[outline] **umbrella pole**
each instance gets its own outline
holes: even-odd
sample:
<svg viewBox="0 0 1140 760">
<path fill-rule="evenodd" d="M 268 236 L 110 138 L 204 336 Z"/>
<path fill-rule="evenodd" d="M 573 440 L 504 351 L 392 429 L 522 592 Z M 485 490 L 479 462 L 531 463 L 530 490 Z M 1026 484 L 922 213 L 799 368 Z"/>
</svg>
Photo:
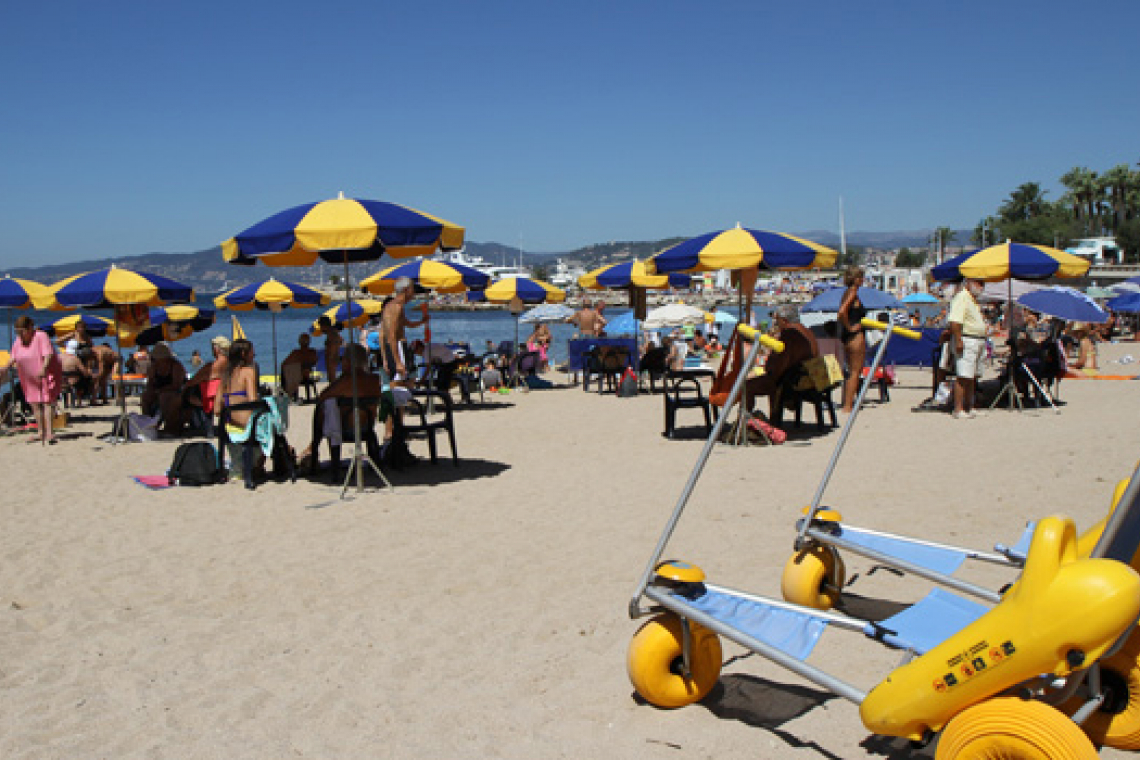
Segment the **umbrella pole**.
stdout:
<svg viewBox="0 0 1140 760">
<path fill-rule="evenodd" d="M 10 359 L 10 363 L 7 372 L 8 381 L 11 397 L 11 402 L 4 412 L 3 419 L 10 435 L 13 431 L 16 402 L 14 375 L 15 370 Z M 14 343 L 14 335 L 12 313 L 12 309 L 8 307 L 8 328 L 9 338 L 8 342 L 11 347 Z"/>
<path fill-rule="evenodd" d="M 356 364 L 353 358 L 355 352 L 349 351 L 353 425 L 354 437 L 354 453 L 341 491 L 340 498 L 344 498 L 355 473 L 358 493 L 362 492 L 364 487 L 363 477 L 364 473 L 362 460 L 367 462 L 385 484 L 391 489 L 392 485 L 380 471 L 377 465 L 366 452 L 361 456 L 361 434 L 358 410 L 359 406 L 359 399 L 356 375 Z M 342 254 L 342 259 L 344 267 L 344 279 L 346 303 L 349 312 L 351 312 L 352 301 L 347 256 Z M 354 331 L 350 320 L 349 325 L 349 345 L 355 342 Z"/>
<path fill-rule="evenodd" d="M 278 351 L 276 331 L 276 313 L 271 306 L 270 310 L 271 316 L 273 353 L 275 384 L 276 391 L 280 392 L 281 386 L 280 368 L 278 364 Z"/>
<path fill-rule="evenodd" d="M 117 445 L 121 436 L 124 443 L 129 441 L 126 435 L 128 431 L 124 379 L 124 362 L 122 357 L 120 329 L 117 310 L 116 309 L 114 325 L 116 340 L 116 346 L 118 358 L 118 384 L 117 393 L 120 403 L 120 414 L 112 429 L 112 445 Z"/>
</svg>

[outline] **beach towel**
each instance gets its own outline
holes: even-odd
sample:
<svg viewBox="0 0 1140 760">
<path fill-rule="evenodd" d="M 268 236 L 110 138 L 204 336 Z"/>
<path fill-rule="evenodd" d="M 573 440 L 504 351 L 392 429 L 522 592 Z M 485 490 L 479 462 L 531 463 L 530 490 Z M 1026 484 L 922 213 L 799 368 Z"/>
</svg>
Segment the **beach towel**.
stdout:
<svg viewBox="0 0 1140 760">
<path fill-rule="evenodd" d="M 133 480 L 143 486 L 152 490 L 160 490 L 172 487 L 173 485 L 170 481 L 169 477 L 164 474 L 159 476 L 132 476 Z"/>
</svg>

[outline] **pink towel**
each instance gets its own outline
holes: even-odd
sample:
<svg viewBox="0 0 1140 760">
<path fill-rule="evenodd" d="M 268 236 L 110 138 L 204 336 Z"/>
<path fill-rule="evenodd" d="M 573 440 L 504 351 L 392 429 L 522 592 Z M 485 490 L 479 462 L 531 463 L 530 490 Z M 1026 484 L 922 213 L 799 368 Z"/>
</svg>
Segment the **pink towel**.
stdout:
<svg viewBox="0 0 1140 760">
<path fill-rule="evenodd" d="M 133 476 L 133 479 L 140 484 L 152 490 L 158 490 L 171 487 L 171 484 L 167 476 L 163 475 L 161 476 Z"/>
</svg>

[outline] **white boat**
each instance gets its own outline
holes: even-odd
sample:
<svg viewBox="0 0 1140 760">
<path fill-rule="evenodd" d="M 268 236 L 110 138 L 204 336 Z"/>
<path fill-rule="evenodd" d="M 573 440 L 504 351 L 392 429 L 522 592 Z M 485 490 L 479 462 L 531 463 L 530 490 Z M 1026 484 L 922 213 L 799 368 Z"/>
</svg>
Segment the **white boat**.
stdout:
<svg viewBox="0 0 1140 760">
<path fill-rule="evenodd" d="M 446 252 L 433 258 L 438 261 L 470 267 L 490 275 L 494 279 L 499 279 L 511 277 L 530 277 L 531 273 L 527 268 L 519 266 L 503 266 L 495 265 L 479 256 L 468 256 L 464 250 Z"/>
<path fill-rule="evenodd" d="M 587 273 L 583 267 L 571 267 L 558 258 L 555 265 L 554 271 L 550 278 L 550 283 L 555 286 L 564 289 L 576 285 L 579 277 Z"/>
</svg>

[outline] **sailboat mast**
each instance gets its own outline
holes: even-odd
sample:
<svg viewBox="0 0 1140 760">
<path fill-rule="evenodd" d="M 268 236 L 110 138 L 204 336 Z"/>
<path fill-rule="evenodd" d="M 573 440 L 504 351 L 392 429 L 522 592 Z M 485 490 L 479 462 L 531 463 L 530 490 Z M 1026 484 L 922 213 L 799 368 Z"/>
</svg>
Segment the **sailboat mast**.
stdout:
<svg viewBox="0 0 1140 760">
<path fill-rule="evenodd" d="M 846 261 L 847 253 L 845 231 L 845 222 L 843 198 L 840 195 L 839 201 L 840 240 L 841 251 L 844 261 Z"/>
</svg>

